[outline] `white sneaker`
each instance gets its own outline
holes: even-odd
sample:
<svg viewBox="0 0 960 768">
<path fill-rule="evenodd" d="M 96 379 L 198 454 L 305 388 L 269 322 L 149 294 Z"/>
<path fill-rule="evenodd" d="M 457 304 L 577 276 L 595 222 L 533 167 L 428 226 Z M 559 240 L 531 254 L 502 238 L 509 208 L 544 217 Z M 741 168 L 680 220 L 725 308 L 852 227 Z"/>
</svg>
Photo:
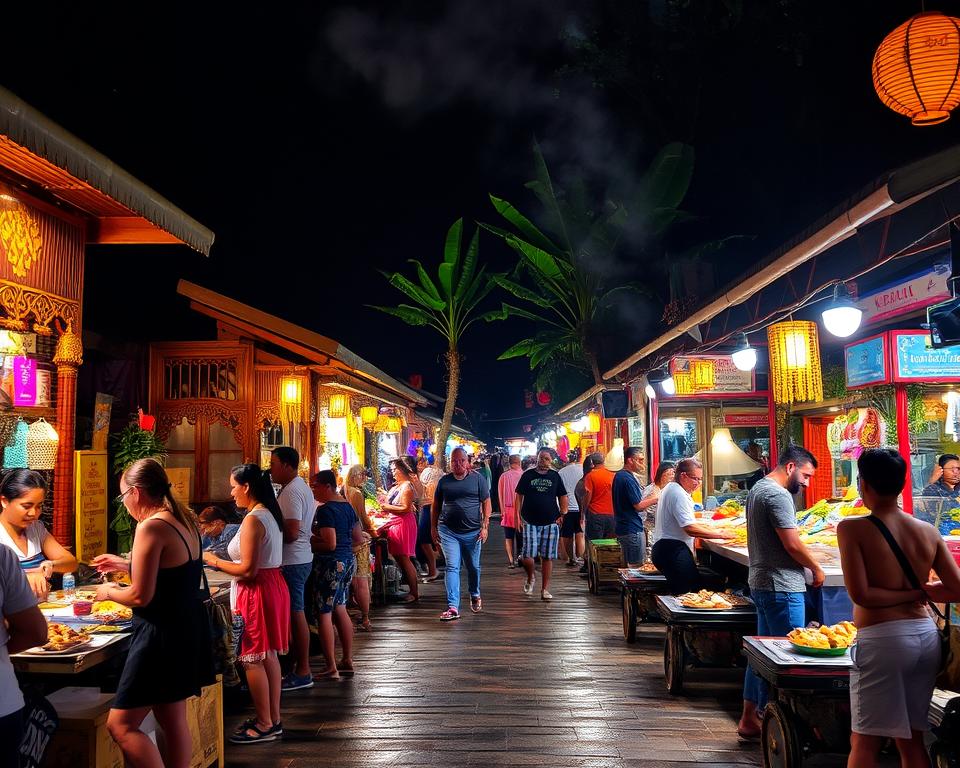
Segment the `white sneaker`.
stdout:
<svg viewBox="0 0 960 768">
<path fill-rule="evenodd" d="M 524 582 L 523 589 L 524 594 L 530 595 L 533 589 L 535 581 L 535 576 L 534 579 Z"/>
<path fill-rule="evenodd" d="M 548 591 L 544 590 L 542 590 L 541 595 L 541 599 L 545 601 L 549 601 L 553 599 L 553 598 L 552 594 Z"/>
</svg>

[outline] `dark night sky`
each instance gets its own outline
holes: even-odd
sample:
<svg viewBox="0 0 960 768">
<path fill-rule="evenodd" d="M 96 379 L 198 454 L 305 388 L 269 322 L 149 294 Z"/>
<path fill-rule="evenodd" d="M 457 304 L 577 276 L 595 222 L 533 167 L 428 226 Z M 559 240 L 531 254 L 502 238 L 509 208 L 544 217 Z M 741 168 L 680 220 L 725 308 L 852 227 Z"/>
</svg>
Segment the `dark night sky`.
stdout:
<svg viewBox="0 0 960 768">
<path fill-rule="evenodd" d="M 559 74 L 570 61 L 569 38 L 599 25 L 606 33 L 627 27 L 638 6 L 656 15 L 686 2 L 444 1 L 385 3 L 272 3 L 233 12 L 199 5 L 53 7 L 22 22 L 38 34 L 4 35 L 2 83 L 215 231 L 218 239 L 208 260 L 181 247 L 97 248 L 88 259 L 86 321 L 88 327 L 141 341 L 196 336 L 199 319 L 174 292 L 177 278 L 184 277 L 337 339 L 400 379 L 420 371 L 428 389 L 442 393 L 439 336 L 395 323 L 362 306 L 397 300 L 376 269 L 403 268 L 408 257 L 436 263 L 446 229 L 456 217 L 493 221 L 487 191 L 535 211 L 522 182 L 531 177 L 530 137 L 538 135 L 559 175 L 576 165 L 615 194 L 666 140 L 688 140 L 698 153 L 693 185 L 683 207 L 698 215 L 701 235 L 755 234 L 735 255 L 745 265 L 762 256 L 882 172 L 956 142 L 959 119 L 921 130 L 879 104 L 870 81 L 871 54 L 885 34 L 918 10 L 918 3 L 812 2 L 746 3 L 743 22 L 729 33 L 705 33 L 703 26 L 665 42 L 667 55 L 652 64 L 641 53 L 620 83 L 599 88 L 587 77 Z M 521 415 L 526 362 L 494 363 L 496 355 L 528 330 L 514 320 L 504 326 L 485 326 L 466 340 L 462 407 L 495 419 Z M 481 240 L 481 255 L 501 270 L 513 262 L 499 242 Z M 958 15 L 960 3 L 947 2 L 939 10 Z M 475 426 L 492 435 L 516 432 Z M 649 83 L 650 99 L 636 96 Z"/>
</svg>

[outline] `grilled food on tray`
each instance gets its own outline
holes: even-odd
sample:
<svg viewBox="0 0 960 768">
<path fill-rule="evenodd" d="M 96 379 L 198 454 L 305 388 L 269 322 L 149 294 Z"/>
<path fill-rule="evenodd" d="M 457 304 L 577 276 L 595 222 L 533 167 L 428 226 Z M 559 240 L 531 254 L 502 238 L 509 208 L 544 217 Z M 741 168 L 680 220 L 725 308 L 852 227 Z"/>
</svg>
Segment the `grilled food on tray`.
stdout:
<svg viewBox="0 0 960 768">
<path fill-rule="evenodd" d="M 652 563 L 644 563 L 637 569 L 643 573 L 658 573 L 657 567 Z"/>
<path fill-rule="evenodd" d="M 689 593 L 679 596 L 678 600 L 682 606 L 690 608 L 723 610 L 733 608 L 736 603 L 730 599 L 732 595 L 714 592 L 709 590 L 701 590 L 696 593 Z"/>
<path fill-rule="evenodd" d="M 857 630 L 854 624 L 848 621 L 844 621 L 832 626 L 823 626 L 811 628 L 795 628 L 786 637 L 794 644 L 807 647 L 828 649 L 829 648 L 847 648 L 856 641 Z"/>
<path fill-rule="evenodd" d="M 88 640 L 85 636 L 66 625 L 58 623 L 50 623 L 48 626 L 48 642 L 42 646 L 44 650 L 53 651 L 64 651 L 83 643 Z"/>
<path fill-rule="evenodd" d="M 94 603 L 92 615 L 98 619 L 105 622 L 114 621 L 123 621 L 132 619 L 132 609 L 110 600 L 106 600 Z"/>
</svg>

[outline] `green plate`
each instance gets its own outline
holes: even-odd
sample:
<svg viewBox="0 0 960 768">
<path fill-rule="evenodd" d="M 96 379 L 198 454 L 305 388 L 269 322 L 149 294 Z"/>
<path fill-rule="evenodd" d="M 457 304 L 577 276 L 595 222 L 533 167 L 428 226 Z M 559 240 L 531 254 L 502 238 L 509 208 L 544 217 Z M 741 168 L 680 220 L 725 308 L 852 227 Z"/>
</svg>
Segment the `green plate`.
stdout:
<svg viewBox="0 0 960 768">
<path fill-rule="evenodd" d="M 818 648 L 799 645 L 791 641 L 790 643 L 795 652 L 799 654 L 815 657 L 837 657 L 844 656 L 850 648 Z"/>
</svg>

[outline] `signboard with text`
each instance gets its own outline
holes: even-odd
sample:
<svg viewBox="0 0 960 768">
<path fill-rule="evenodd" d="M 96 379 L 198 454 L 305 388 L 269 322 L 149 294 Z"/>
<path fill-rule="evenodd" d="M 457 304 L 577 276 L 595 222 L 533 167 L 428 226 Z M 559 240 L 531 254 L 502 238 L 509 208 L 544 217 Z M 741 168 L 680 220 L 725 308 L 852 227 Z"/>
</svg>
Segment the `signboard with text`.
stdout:
<svg viewBox="0 0 960 768">
<path fill-rule="evenodd" d="M 766 412 L 757 412 L 745 412 L 741 413 L 733 412 L 727 412 L 723 414 L 723 426 L 735 428 L 738 427 L 769 427 L 769 414 Z"/>
<path fill-rule="evenodd" d="M 94 557 L 107 552 L 108 457 L 106 451 L 75 451 L 75 476 L 74 481 L 76 526 L 76 556 L 79 561 L 88 562 Z"/>
<path fill-rule="evenodd" d="M 919 310 L 931 305 L 951 298 L 950 282 L 951 270 L 949 259 L 940 258 L 930 267 L 922 272 L 911 275 L 857 298 L 857 305 L 863 312 L 862 325 L 881 323 L 895 317 Z"/>
<path fill-rule="evenodd" d="M 13 402 L 14 406 L 35 406 L 37 401 L 37 368 L 35 359 L 23 356 L 15 356 L 13 360 L 13 383 L 14 397 Z"/>
<path fill-rule="evenodd" d="M 889 331 L 891 347 L 892 379 L 896 382 L 960 383 L 960 345 L 938 348 L 932 348 L 929 332 L 922 330 L 900 331 L 902 330 Z"/>
<path fill-rule="evenodd" d="M 891 381 L 887 334 L 880 334 L 846 345 L 844 349 L 844 353 L 846 388 L 851 389 L 887 384 Z"/>
<path fill-rule="evenodd" d="M 671 373 L 690 371 L 690 361 L 695 360 L 708 360 L 713 362 L 714 368 L 714 385 L 709 389 L 700 389 L 688 396 L 697 396 L 738 393 L 749 393 L 755 390 L 754 371 L 742 371 L 736 368 L 730 355 L 698 355 L 688 357 L 682 356 L 674 357 L 671 366 Z M 677 397 L 684 397 L 678 393 Z"/>
</svg>

